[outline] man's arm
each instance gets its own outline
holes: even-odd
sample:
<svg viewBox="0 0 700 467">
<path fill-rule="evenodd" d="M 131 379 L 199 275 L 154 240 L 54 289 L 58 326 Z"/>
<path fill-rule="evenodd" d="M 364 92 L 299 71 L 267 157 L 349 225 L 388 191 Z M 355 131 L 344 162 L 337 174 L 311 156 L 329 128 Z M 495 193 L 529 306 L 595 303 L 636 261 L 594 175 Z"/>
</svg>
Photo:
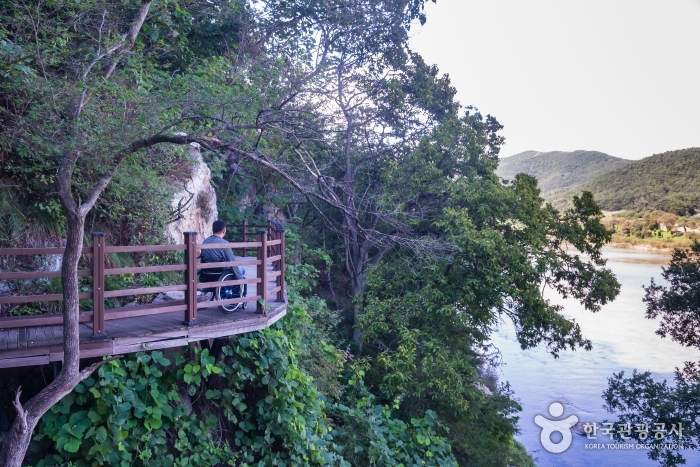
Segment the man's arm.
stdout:
<svg viewBox="0 0 700 467">
<path fill-rule="evenodd" d="M 233 253 L 233 249 L 222 249 L 223 252 L 225 257 L 225 261 L 235 261 L 235 257 Z M 235 275 L 237 279 L 241 279 L 244 278 L 242 272 L 238 266 L 233 266 L 231 269 L 233 270 Z"/>
<path fill-rule="evenodd" d="M 230 261 L 235 261 L 235 257 L 233 253 L 233 250 L 229 248 L 225 248 L 227 249 L 222 249 L 223 253 L 224 253 L 225 261 L 229 262 Z"/>
</svg>

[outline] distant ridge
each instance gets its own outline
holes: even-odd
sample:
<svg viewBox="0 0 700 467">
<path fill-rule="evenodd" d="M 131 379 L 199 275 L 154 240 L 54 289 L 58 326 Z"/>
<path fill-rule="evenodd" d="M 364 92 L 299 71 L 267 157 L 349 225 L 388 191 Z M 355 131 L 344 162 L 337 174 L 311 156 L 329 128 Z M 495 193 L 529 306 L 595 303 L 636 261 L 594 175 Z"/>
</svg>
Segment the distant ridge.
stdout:
<svg viewBox="0 0 700 467">
<path fill-rule="evenodd" d="M 498 168 L 496 172 L 501 178 L 513 179 L 517 173 L 525 173 L 533 176 L 538 179 L 538 183 L 542 193 L 545 198 L 550 193 L 582 184 L 601 175 L 629 164 L 634 161 L 614 157 L 604 153 L 596 151 L 577 150 L 572 152 L 554 151 L 550 152 L 526 151 L 510 157 L 500 159 Z"/>
<path fill-rule="evenodd" d="M 579 194 L 584 190 L 593 192 L 595 198 L 601 209 L 614 211 L 621 210 L 649 211 L 660 210 L 680 215 L 693 214 L 700 211 L 700 148 L 691 148 L 658 154 L 630 163 L 577 186 L 550 193 L 545 197 L 556 206 L 561 208 L 569 204 L 572 197 Z"/>
</svg>

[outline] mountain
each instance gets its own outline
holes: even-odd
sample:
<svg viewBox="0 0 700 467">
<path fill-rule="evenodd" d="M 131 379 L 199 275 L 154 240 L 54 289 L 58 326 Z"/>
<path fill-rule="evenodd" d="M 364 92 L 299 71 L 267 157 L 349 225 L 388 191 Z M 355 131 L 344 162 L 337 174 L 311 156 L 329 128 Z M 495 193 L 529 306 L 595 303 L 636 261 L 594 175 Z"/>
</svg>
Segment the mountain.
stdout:
<svg viewBox="0 0 700 467">
<path fill-rule="evenodd" d="M 555 151 L 549 152 L 527 151 L 500 160 L 497 174 L 501 177 L 512 180 L 517 173 L 526 173 L 537 178 L 542 192 L 545 196 L 551 192 L 575 186 L 588 181 L 607 172 L 617 169 L 633 161 L 614 157 L 601 152 L 593 151 L 578 150 L 571 152 Z"/>
<path fill-rule="evenodd" d="M 559 190 L 548 194 L 545 198 L 559 208 L 568 204 L 571 198 L 585 190 L 593 193 L 597 202 L 603 210 L 632 210 L 641 211 L 660 210 L 681 215 L 693 214 L 700 211 L 700 148 L 688 148 L 654 155 L 625 165 L 572 188 Z"/>
</svg>

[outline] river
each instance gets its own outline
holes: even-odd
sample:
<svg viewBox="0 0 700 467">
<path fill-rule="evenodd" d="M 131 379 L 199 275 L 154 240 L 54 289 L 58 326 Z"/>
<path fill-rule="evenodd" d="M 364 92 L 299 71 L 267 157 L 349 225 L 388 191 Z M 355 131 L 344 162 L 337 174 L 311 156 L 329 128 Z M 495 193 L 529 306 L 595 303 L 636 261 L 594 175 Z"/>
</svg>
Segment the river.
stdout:
<svg viewBox="0 0 700 467">
<path fill-rule="evenodd" d="M 512 322 L 503 323 L 494 336 L 493 343 L 501 352 L 504 364 L 500 370 L 500 380 L 509 382 L 523 409 L 520 415 L 520 433 L 517 438 L 535 458 L 538 467 L 582 467 L 608 465 L 623 466 L 655 466 L 659 464 L 648 459 L 646 451 L 634 449 L 626 450 L 592 449 L 586 447 L 587 443 L 611 443 L 606 437 L 599 436 L 597 441 L 587 440 L 585 436 L 574 435 L 571 446 L 563 453 L 553 454 L 543 449 L 540 439 L 541 428 L 533 422 L 537 415 L 552 419 L 547 410 L 552 402 L 560 402 L 565 409 L 560 418 L 575 415 L 582 421 L 596 421 L 615 420 L 614 416 L 603 409 L 602 393 L 613 373 L 624 371 L 627 376 L 635 369 L 652 372 L 656 378 L 672 381 L 674 368 L 682 367 L 684 361 L 700 361 L 700 351 L 683 347 L 654 333 L 659 325 L 657 321 L 645 319 L 644 291 L 641 285 L 648 285 L 651 277 L 663 285 L 660 268 L 668 264 L 671 255 L 630 249 L 604 248 L 604 255 L 622 286 L 618 298 L 597 313 L 588 312 L 575 299 L 564 300 L 552 293 L 547 294 L 547 298 L 564 306 L 564 315 L 575 319 L 580 325 L 584 336 L 592 341 L 594 350 L 587 352 L 582 350 L 561 352 L 559 359 L 554 359 L 543 347 L 522 351 L 517 343 Z M 700 452 L 682 451 L 689 465 L 700 465 Z M 561 437 L 555 434 L 553 441 L 558 442 Z"/>
</svg>

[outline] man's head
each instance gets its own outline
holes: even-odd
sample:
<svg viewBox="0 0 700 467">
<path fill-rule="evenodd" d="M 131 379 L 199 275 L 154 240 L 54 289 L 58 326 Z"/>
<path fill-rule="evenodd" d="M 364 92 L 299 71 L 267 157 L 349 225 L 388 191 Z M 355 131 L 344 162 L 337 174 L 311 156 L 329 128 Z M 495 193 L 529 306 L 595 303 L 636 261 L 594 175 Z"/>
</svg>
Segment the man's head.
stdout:
<svg viewBox="0 0 700 467">
<path fill-rule="evenodd" d="M 216 220 L 213 224 L 212 229 L 215 236 L 223 237 L 225 235 L 226 231 L 226 225 L 225 221 L 221 220 Z"/>
</svg>

